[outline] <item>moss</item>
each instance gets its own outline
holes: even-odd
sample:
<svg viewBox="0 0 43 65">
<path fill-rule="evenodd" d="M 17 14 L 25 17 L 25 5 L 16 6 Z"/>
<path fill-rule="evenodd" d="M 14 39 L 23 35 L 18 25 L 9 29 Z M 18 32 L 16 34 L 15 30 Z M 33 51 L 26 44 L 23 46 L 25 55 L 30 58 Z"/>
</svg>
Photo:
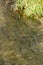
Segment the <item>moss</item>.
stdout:
<svg viewBox="0 0 43 65">
<path fill-rule="evenodd" d="M 39 17 L 42 16 L 43 16 L 43 0 L 35 0 L 37 1 L 33 0 L 17 0 L 15 8 L 17 9 L 15 10 L 22 10 L 24 13 L 24 15 L 29 16 L 33 15 L 32 14 Z"/>
</svg>

